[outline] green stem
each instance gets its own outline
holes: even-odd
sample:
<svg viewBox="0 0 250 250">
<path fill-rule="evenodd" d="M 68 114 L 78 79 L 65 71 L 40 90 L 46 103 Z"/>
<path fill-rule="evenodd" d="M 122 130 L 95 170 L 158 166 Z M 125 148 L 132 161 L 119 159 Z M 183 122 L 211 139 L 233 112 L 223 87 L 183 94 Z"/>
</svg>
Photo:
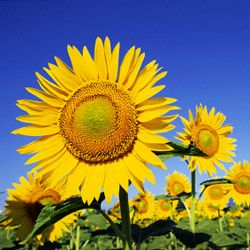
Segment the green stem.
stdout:
<svg viewBox="0 0 250 250">
<path fill-rule="evenodd" d="M 121 211 L 122 227 L 123 234 L 125 235 L 125 240 L 123 241 L 124 247 L 124 249 L 128 250 L 126 249 L 132 250 L 132 235 L 131 231 L 130 218 L 128 200 L 128 193 L 120 186 L 119 194 L 120 206 Z"/>
<path fill-rule="evenodd" d="M 218 209 L 219 216 L 218 220 L 219 226 L 219 231 L 222 232 L 223 232 L 223 222 L 222 224 L 224 217 L 219 215 L 221 214 L 220 213 Z"/>
<path fill-rule="evenodd" d="M 191 185 L 192 189 L 191 192 L 192 196 L 191 207 L 191 214 L 190 227 L 192 232 L 195 233 L 195 208 L 196 202 L 195 198 L 196 194 L 195 187 L 196 182 L 195 181 L 196 177 L 196 173 L 194 169 L 192 172 L 191 170 Z"/>
<path fill-rule="evenodd" d="M 248 233 L 246 234 L 247 246 L 248 246 L 246 250 L 250 250 L 250 233 Z"/>
<path fill-rule="evenodd" d="M 121 231 L 112 220 L 102 209 L 96 209 L 109 223 L 116 234 L 116 235 L 122 239 L 126 238 L 125 237 Z"/>
<path fill-rule="evenodd" d="M 80 226 L 78 225 L 76 229 L 76 233 L 75 246 L 75 250 L 80 250 Z"/>
</svg>

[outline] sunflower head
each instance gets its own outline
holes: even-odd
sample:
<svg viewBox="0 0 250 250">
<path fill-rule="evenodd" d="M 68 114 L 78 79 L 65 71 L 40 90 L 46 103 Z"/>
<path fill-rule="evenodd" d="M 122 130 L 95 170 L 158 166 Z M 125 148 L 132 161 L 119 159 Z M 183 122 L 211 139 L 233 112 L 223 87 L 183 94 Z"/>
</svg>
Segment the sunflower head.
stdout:
<svg viewBox="0 0 250 250">
<path fill-rule="evenodd" d="M 181 119 L 185 127 L 184 130 L 186 132 L 180 132 L 176 138 L 182 141 L 186 145 L 192 144 L 206 154 L 207 156 L 203 157 L 197 156 L 191 156 L 189 160 L 189 167 L 193 170 L 198 167 L 200 173 L 207 172 L 211 175 L 216 172 L 216 165 L 222 169 L 225 170 L 225 169 L 221 161 L 228 162 L 232 162 L 232 156 L 234 156 L 235 144 L 234 146 L 235 139 L 227 137 L 231 134 L 233 128 L 229 125 L 223 125 L 226 118 L 223 114 L 219 112 L 215 113 L 215 108 L 212 108 L 209 113 L 206 106 L 196 106 L 196 114 L 195 118 L 189 109 L 189 121 L 183 117 Z"/>
<path fill-rule="evenodd" d="M 135 209 L 135 220 L 138 221 L 142 221 L 146 219 L 153 219 L 154 217 L 155 211 L 154 196 L 152 195 L 147 191 L 143 194 L 138 194 L 134 199 L 131 204 Z"/>
<path fill-rule="evenodd" d="M 250 204 L 250 164 L 247 161 L 235 163 L 230 170 L 231 171 L 227 171 L 227 176 L 225 177 L 229 179 L 234 183 L 230 185 L 228 185 L 229 189 L 229 193 L 230 197 L 232 197 L 234 201 L 237 205 L 244 205 L 249 206 Z"/>
<path fill-rule="evenodd" d="M 183 174 L 176 171 L 166 177 L 166 191 L 172 196 L 176 196 L 184 192 L 188 193 L 191 191 L 191 187 L 189 179 Z"/>
<path fill-rule="evenodd" d="M 16 188 L 8 190 L 9 195 L 6 202 L 6 215 L 9 217 L 8 226 L 16 227 L 17 236 L 20 240 L 24 240 L 33 229 L 40 212 L 45 205 L 49 205 L 56 204 L 60 202 L 66 198 L 63 191 L 62 187 L 58 186 L 53 187 L 48 184 L 45 179 L 38 177 L 28 173 L 28 179 L 21 177 L 19 180 L 20 184 L 16 183 L 12 185 Z M 41 243 L 47 240 L 52 241 L 56 240 L 62 236 L 63 231 L 68 231 L 68 227 L 65 227 L 65 223 L 69 225 L 74 223 L 76 216 L 72 213 L 56 223 L 43 233 L 37 237 Z"/>
<path fill-rule="evenodd" d="M 71 62 L 71 68 L 58 58 L 55 58 L 56 64 L 49 64 L 49 68 L 45 68 L 46 72 L 53 81 L 48 80 L 37 72 L 38 83 L 41 89 L 27 88 L 27 91 L 39 99 L 39 101 L 25 100 L 19 100 L 17 106 L 28 113 L 17 118 L 21 122 L 29 123 L 30 125 L 17 129 L 12 133 L 29 136 L 38 136 L 42 137 L 18 149 L 21 154 L 34 154 L 25 164 L 37 163 L 35 169 L 39 171 L 40 175 L 49 174 L 48 180 L 54 185 L 64 179 L 68 187 L 66 192 L 80 193 L 84 202 L 91 203 L 94 199 L 98 200 L 102 189 L 105 194 L 106 199 L 109 203 L 113 194 L 117 197 L 120 186 L 127 191 L 130 180 L 140 192 L 144 192 L 143 183 L 146 179 L 155 184 L 154 176 L 146 164 L 150 164 L 162 168 L 166 167 L 153 151 L 165 151 L 171 148 L 165 143 L 169 141 L 158 134 L 171 131 L 174 127 L 171 123 L 177 116 L 165 116 L 169 111 L 178 109 L 178 107 L 170 105 L 177 99 L 164 97 L 152 97 L 164 89 L 165 85 L 154 85 L 168 73 L 162 72 L 155 60 L 143 66 L 145 54 L 138 48 L 133 47 L 127 52 L 119 65 L 119 54 L 120 46 L 119 42 L 112 50 L 109 38 L 103 41 L 98 37 L 95 43 L 93 59 L 85 45 L 82 51 L 73 46 L 68 46 L 68 51 Z"/>
</svg>

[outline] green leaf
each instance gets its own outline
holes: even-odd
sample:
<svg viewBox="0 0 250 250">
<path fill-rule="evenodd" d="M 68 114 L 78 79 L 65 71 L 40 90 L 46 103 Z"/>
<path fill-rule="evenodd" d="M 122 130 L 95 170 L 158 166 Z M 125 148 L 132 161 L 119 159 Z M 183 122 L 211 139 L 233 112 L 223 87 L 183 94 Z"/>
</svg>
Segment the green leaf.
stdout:
<svg viewBox="0 0 250 250">
<path fill-rule="evenodd" d="M 211 186 L 209 185 L 222 184 L 232 184 L 234 183 L 230 180 L 225 178 L 218 178 L 220 179 L 216 179 L 204 181 L 200 183 L 200 185 L 204 185 L 206 187 Z"/>
<path fill-rule="evenodd" d="M 133 238 L 134 238 L 136 242 L 141 242 L 145 240 L 147 238 L 151 236 L 156 236 L 165 235 L 171 231 L 175 224 L 172 220 L 168 219 L 169 220 L 159 220 L 151 224 L 147 227 L 141 229 L 139 235 L 135 236 L 137 235 L 133 234 Z"/>
<path fill-rule="evenodd" d="M 173 148 L 173 150 L 156 152 L 157 151 L 153 152 L 158 155 L 159 158 L 163 161 L 164 161 L 172 157 L 179 156 L 181 157 L 186 156 L 200 156 L 202 157 L 207 156 L 206 154 L 191 144 L 188 146 L 184 145 L 180 143 L 172 142 L 168 142 L 167 144 Z"/>
<path fill-rule="evenodd" d="M 179 200 L 182 198 L 182 199 L 186 199 L 190 197 L 191 195 L 191 193 L 181 192 L 183 193 L 181 193 L 176 196 L 164 195 L 165 194 L 161 195 L 155 196 L 155 200 Z"/>
<path fill-rule="evenodd" d="M 0 239 L 0 250 L 3 249 L 5 249 L 12 248 L 12 250 L 15 245 L 12 240 L 1 238 Z"/>
<path fill-rule="evenodd" d="M 103 229 L 106 229 L 109 225 L 106 219 L 100 214 L 89 214 L 86 219 L 85 222 L 87 226 L 101 227 L 99 228 Z"/>
<path fill-rule="evenodd" d="M 33 229 L 33 230 L 27 237 L 23 243 L 27 243 L 27 242 L 35 237 L 35 236 L 40 234 L 46 230 L 55 223 L 66 216 L 81 209 L 87 209 L 91 208 L 95 209 L 96 208 L 100 208 L 100 204 L 104 199 L 104 195 L 102 192 L 101 194 L 98 202 L 94 200 L 89 206 L 87 203 L 83 203 L 81 197 L 74 197 L 55 205 L 48 205 L 43 208 L 40 213 L 36 221 L 36 223 Z"/>
<path fill-rule="evenodd" d="M 210 243 L 211 246 L 216 247 L 220 247 L 218 248 L 225 247 L 230 247 L 234 249 L 236 249 L 236 247 L 242 247 L 246 246 L 246 245 L 240 242 L 238 236 L 231 233 L 223 232 L 217 232 L 212 235 L 212 236 L 209 243 Z"/>
</svg>

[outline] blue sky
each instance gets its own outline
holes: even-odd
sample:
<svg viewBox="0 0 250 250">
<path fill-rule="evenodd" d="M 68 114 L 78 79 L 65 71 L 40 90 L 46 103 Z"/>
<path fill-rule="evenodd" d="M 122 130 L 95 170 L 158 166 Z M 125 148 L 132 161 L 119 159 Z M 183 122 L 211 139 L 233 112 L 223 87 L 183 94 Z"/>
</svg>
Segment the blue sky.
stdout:
<svg viewBox="0 0 250 250">
<path fill-rule="evenodd" d="M 11 135 L 11 131 L 22 125 L 14 118 L 23 114 L 15 105 L 17 99 L 23 99 L 32 97 L 23 89 L 28 86 L 37 87 L 35 71 L 43 72 L 42 68 L 49 62 L 54 62 L 53 57 L 57 56 L 67 62 L 69 62 L 66 48 L 68 44 L 75 45 L 79 48 L 86 44 L 92 52 L 95 38 L 109 36 L 113 45 L 117 42 L 121 41 L 121 56 L 133 45 L 140 47 L 146 54 L 146 62 L 156 59 L 169 73 L 163 82 L 168 86 L 162 95 L 177 98 L 180 108 L 179 115 L 186 116 L 189 108 L 194 109 L 195 105 L 202 103 L 210 107 L 215 106 L 216 110 L 224 113 L 227 117 L 226 122 L 235 126 L 232 136 L 237 139 L 237 152 L 236 161 L 250 160 L 249 152 L 250 144 L 249 126 L 250 122 L 250 100 L 249 96 L 250 90 L 250 1 L 213 0 L 206 1 L 169 1 L 165 0 L 147 1 L 124 1 L 120 0 L 94 1 L 0 1 L 0 83 L 1 103 L 0 107 L 1 117 L 0 142 L 1 164 L 0 192 L 7 189 L 31 168 L 23 165 L 28 157 L 17 153 L 16 149 L 30 140 L 29 138 Z M 157 186 L 146 185 L 152 192 L 159 193 L 163 191 L 165 183 L 165 176 L 176 170 L 188 174 L 187 167 L 178 157 L 166 162 L 169 170 L 165 171 L 152 168 L 156 176 Z M 174 122 L 177 127 L 167 138 L 174 140 L 177 131 L 183 130 L 179 120 Z M 5 194 L 1 194 L 0 199 L 0 207 L 4 205 Z M 207 175 L 198 178 L 198 182 L 207 178 Z"/>
</svg>

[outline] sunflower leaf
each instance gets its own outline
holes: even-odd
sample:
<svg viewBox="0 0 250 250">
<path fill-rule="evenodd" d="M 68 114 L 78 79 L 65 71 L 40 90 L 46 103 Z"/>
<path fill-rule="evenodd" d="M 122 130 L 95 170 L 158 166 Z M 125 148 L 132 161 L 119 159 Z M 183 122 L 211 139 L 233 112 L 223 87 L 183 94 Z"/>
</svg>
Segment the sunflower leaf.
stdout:
<svg viewBox="0 0 250 250">
<path fill-rule="evenodd" d="M 180 200 L 181 198 L 186 199 L 190 197 L 191 195 L 191 193 L 181 192 L 183 193 L 181 193 L 176 196 L 164 195 L 165 194 L 161 195 L 155 196 L 155 200 L 160 200 L 158 199 L 165 200 Z"/>
<path fill-rule="evenodd" d="M 216 179 L 204 181 L 200 183 L 200 185 L 204 185 L 206 187 L 211 186 L 209 185 L 222 184 L 232 184 L 234 183 L 230 180 L 225 178 L 218 178 L 220 179 Z"/>
<path fill-rule="evenodd" d="M 47 205 L 43 207 L 36 221 L 36 223 L 32 231 L 22 243 L 25 244 L 36 236 L 42 233 L 58 221 L 68 215 L 79 210 L 93 208 L 91 209 L 100 208 L 101 203 L 105 198 L 103 193 L 102 192 L 98 201 L 93 201 L 89 206 L 87 203 L 83 203 L 82 198 L 80 197 L 76 197 L 70 198 L 58 204 L 54 205 Z"/>
<path fill-rule="evenodd" d="M 180 143 L 172 142 L 168 142 L 167 144 L 173 148 L 173 150 L 156 152 L 157 151 L 153 152 L 163 161 L 164 161 L 172 157 L 179 156 L 181 157 L 186 156 L 199 156 L 203 157 L 207 156 L 206 154 L 191 144 L 187 146 Z"/>
</svg>

